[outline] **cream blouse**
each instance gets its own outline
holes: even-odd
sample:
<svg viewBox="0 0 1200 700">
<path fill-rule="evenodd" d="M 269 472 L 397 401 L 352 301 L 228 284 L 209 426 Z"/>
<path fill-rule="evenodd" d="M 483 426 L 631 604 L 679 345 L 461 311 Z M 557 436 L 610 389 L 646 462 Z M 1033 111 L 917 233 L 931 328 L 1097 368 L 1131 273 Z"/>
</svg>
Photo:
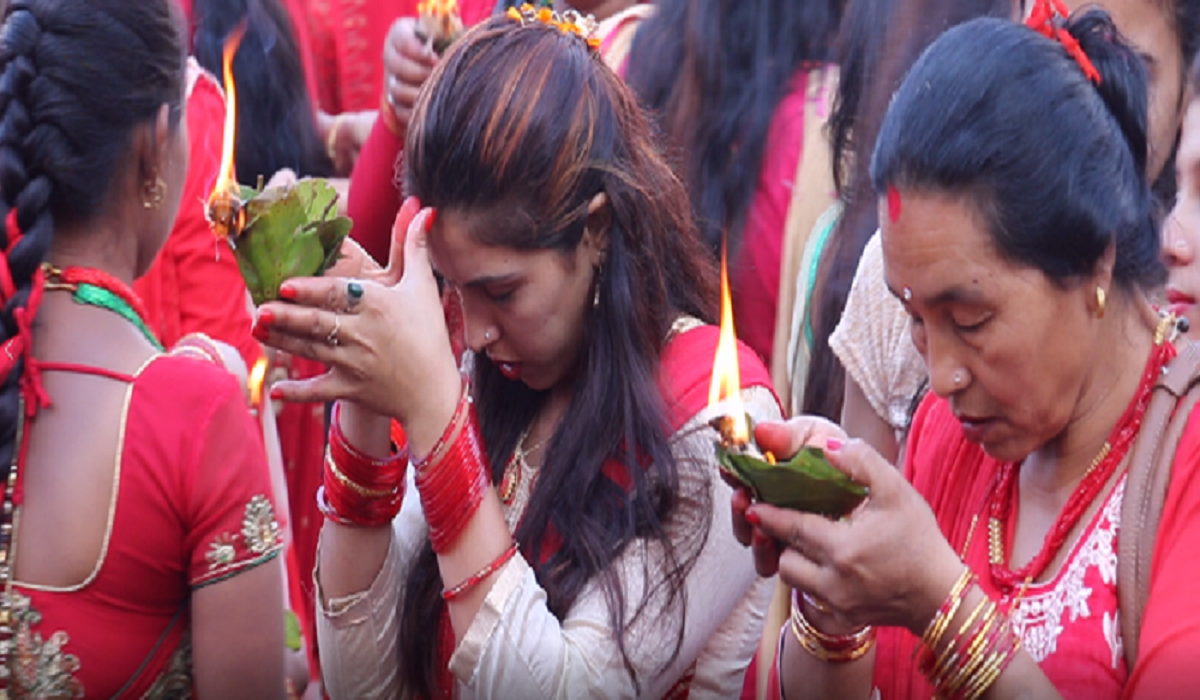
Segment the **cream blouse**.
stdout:
<svg viewBox="0 0 1200 700">
<path fill-rule="evenodd" d="M 609 622 L 607 605 L 598 582 L 587 587 L 561 622 L 547 609 L 546 596 L 528 563 L 519 554 L 501 568 L 483 605 L 453 653 L 449 667 L 457 681 L 456 696 L 461 699 L 600 698 L 661 697 L 691 670 L 689 698 L 731 698 L 740 695 L 746 668 L 758 644 L 773 582 L 756 576 L 751 553 L 734 540 L 729 519 L 730 487 L 719 478 L 713 452 L 716 435 L 702 410 L 673 437 L 672 450 L 679 464 L 681 489 L 679 505 L 666 527 L 679 556 L 699 552 L 685 582 L 685 609 L 651 601 L 646 612 L 627 622 L 626 651 L 637 675 L 637 688 L 627 671 Z M 337 600 L 326 600 L 318 585 L 317 627 L 324 687 L 332 698 L 381 698 L 410 697 L 398 660 L 399 613 L 404 593 L 402 583 L 427 530 L 410 469 L 402 510 L 393 523 L 394 538 L 381 570 L 368 590 Z M 662 580 L 660 544 L 638 539 L 616 562 L 631 619 L 649 583 L 656 586 Z M 771 392 L 755 387 L 741 392 L 748 411 L 755 421 L 781 418 Z M 515 523 L 529 496 L 519 492 L 506 518 Z M 667 665 L 683 615 L 683 644 L 676 659 Z M 522 490 L 533 479 L 521 479 Z"/>
<path fill-rule="evenodd" d="M 925 363 L 912 342 L 909 317 L 900 301 L 887 289 L 880 233 L 877 231 L 868 242 L 861 257 L 841 319 L 829 339 L 829 346 L 844 366 L 850 378 L 858 385 L 877 414 L 892 427 L 898 441 L 903 441 L 913 401 L 927 375 Z"/>
</svg>

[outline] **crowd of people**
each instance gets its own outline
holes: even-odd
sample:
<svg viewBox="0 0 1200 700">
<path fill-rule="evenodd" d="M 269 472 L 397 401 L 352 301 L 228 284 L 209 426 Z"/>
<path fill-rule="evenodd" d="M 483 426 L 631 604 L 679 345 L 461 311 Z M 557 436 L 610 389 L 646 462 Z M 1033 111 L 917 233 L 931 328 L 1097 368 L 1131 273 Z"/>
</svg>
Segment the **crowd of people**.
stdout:
<svg viewBox="0 0 1200 700">
<path fill-rule="evenodd" d="M 0 688 L 0 697 L 609 698 L 1168 698 L 1200 692 L 1200 597 L 1193 594 L 1200 534 L 1200 328 L 1192 323 L 1200 282 L 1200 0 L 538 0 L 372 0 L 0 0 Z M 236 119 L 235 178 L 284 189 L 311 177 L 332 183 L 353 231 L 323 276 L 285 280 L 275 301 L 253 304 L 229 240 L 213 235 L 204 205 L 222 173 L 227 117 Z M 779 460 L 814 446 L 869 495 L 842 519 L 775 507 L 720 468 L 714 418 L 740 403 L 757 444 Z M 723 328 L 736 318 L 739 382 L 728 397 L 710 392 Z M 455 11 L 465 30 L 443 47 L 421 12 Z M 221 68 L 232 34 L 241 36 L 227 80 Z"/>
</svg>

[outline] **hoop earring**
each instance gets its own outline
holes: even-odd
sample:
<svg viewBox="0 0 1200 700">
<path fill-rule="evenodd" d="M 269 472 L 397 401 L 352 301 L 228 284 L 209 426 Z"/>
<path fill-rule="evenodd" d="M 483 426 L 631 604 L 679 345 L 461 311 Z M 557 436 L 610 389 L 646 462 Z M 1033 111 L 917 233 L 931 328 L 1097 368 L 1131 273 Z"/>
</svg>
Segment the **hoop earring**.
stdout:
<svg viewBox="0 0 1200 700">
<path fill-rule="evenodd" d="M 1106 292 L 1103 287 L 1097 286 L 1095 292 L 1097 307 L 1095 313 L 1095 318 L 1100 319 L 1104 318 L 1106 307 Z"/>
<path fill-rule="evenodd" d="M 164 180 L 160 176 L 156 176 L 154 182 L 143 183 L 142 194 L 142 203 L 144 208 L 148 210 L 160 208 L 165 196 L 167 186 Z"/>
</svg>

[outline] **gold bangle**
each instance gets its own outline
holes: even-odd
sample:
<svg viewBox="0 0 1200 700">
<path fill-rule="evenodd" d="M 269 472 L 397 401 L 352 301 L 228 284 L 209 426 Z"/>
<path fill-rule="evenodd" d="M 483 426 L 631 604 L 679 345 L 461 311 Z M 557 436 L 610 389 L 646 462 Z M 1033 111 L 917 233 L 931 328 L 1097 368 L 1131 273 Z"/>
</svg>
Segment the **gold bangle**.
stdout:
<svg viewBox="0 0 1200 700">
<path fill-rule="evenodd" d="M 853 633 L 839 638 L 822 632 L 811 625 L 800 610 L 794 608 L 790 621 L 791 630 L 800 645 L 811 655 L 821 661 L 839 663 L 858 660 L 873 648 L 876 639 L 875 628 L 867 626 Z M 845 647 L 831 650 L 831 646 Z"/>
<path fill-rule="evenodd" d="M 971 683 L 975 676 L 976 672 L 982 668 L 987 658 L 987 654 L 982 654 L 982 646 L 986 643 L 988 634 L 997 619 L 997 608 L 994 602 L 989 600 L 987 611 L 984 615 L 970 645 L 965 652 L 965 663 L 945 680 L 949 696 L 955 696 L 964 685 Z"/>
<path fill-rule="evenodd" d="M 397 494 L 398 488 L 394 487 L 389 489 L 374 489 L 363 486 L 351 479 L 340 470 L 327 447 L 326 452 L 326 461 L 333 475 L 339 482 L 360 495 L 369 498 L 381 498 L 391 496 Z"/>
<path fill-rule="evenodd" d="M 957 639 L 949 644 L 938 659 L 933 668 L 932 676 L 939 679 L 946 671 L 957 663 L 958 657 L 962 655 L 962 650 L 955 650 Z M 987 606 L 990 600 L 985 594 L 984 598 L 975 608 L 968 618 L 959 629 L 959 637 L 963 636 L 973 626 L 976 619 Z"/>
<path fill-rule="evenodd" d="M 945 614 L 940 607 L 922 637 L 922 641 L 929 650 L 936 649 L 946 629 L 955 616 L 967 591 L 974 579 L 974 574 L 970 567 L 965 567 L 953 586 L 946 599 L 950 604 Z"/>
</svg>

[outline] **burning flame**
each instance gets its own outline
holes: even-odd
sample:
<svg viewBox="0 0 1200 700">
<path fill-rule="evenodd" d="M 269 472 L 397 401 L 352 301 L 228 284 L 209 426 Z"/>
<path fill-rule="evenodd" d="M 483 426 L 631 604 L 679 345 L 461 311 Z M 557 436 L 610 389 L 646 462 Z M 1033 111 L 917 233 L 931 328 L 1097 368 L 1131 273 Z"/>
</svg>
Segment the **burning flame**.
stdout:
<svg viewBox="0 0 1200 700">
<path fill-rule="evenodd" d="M 458 14 L 458 7 L 457 0 L 421 0 L 417 5 L 418 14 L 423 15 L 445 16 Z"/>
<path fill-rule="evenodd" d="M 256 362 L 249 373 L 247 381 L 247 387 L 249 392 L 251 405 L 257 407 L 261 405 L 262 398 L 267 366 L 267 361 L 265 357 L 260 357 Z"/>
<path fill-rule="evenodd" d="M 232 240 L 241 229 L 245 219 L 241 207 L 240 187 L 237 181 L 234 159 L 236 136 L 237 108 L 237 97 L 232 65 L 235 56 L 246 31 L 246 21 L 235 27 L 225 41 L 223 52 L 223 79 L 226 98 L 226 110 L 219 175 L 208 201 L 208 219 L 217 237 Z"/>
<path fill-rule="evenodd" d="M 709 408 L 713 407 L 724 401 L 732 421 L 732 429 L 730 437 L 741 442 L 748 442 L 750 438 L 749 428 L 740 394 L 741 386 L 737 343 L 733 315 L 727 265 L 727 246 L 723 245 L 721 264 L 721 309 L 720 330 L 709 393 Z"/>
</svg>

